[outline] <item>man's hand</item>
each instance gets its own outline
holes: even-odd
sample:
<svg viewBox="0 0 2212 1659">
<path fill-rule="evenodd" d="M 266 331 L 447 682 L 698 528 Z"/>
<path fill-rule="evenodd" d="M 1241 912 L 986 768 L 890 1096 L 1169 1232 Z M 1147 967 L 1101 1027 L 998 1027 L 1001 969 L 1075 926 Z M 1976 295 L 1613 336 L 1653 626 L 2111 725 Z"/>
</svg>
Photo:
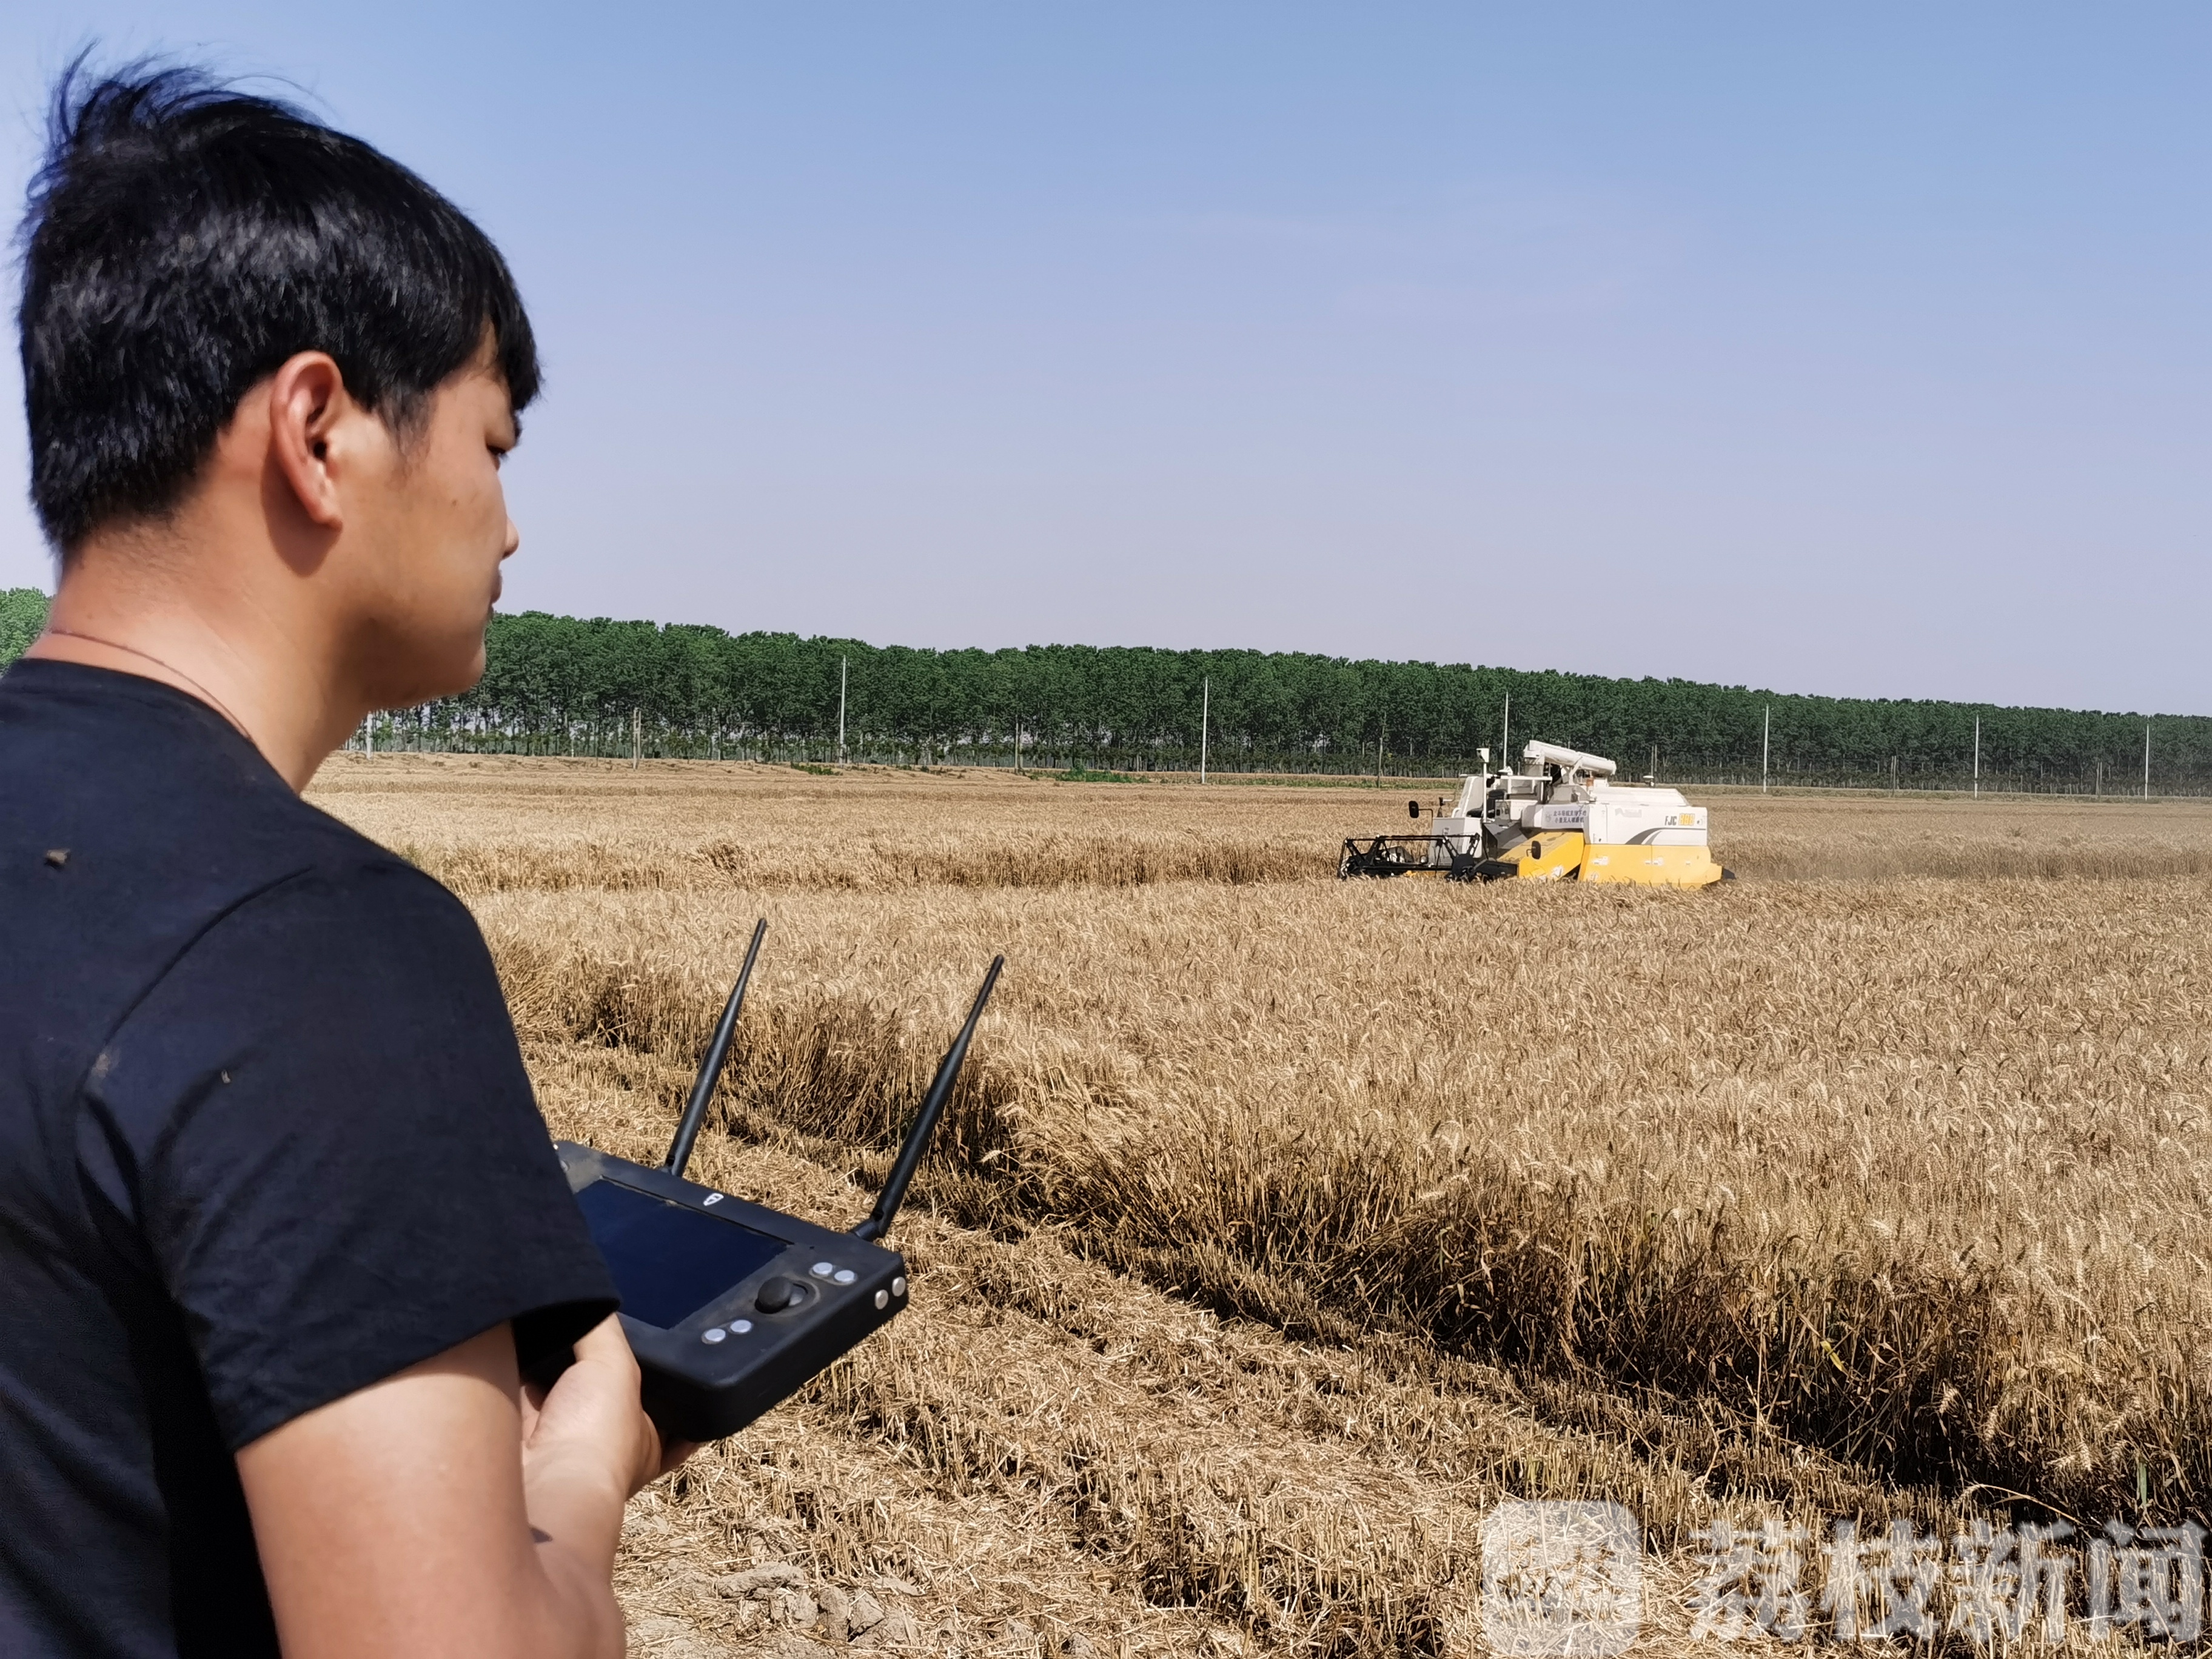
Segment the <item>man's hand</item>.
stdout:
<svg viewBox="0 0 2212 1659">
<path fill-rule="evenodd" d="M 635 1437 L 635 1468 L 643 1470 L 629 1488 L 633 1492 L 647 1481 L 679 1466 L 696 1448 L 695 1443 L 676 1443 L 664 1449 L 655 1425 L 639 1408 L 640 1377 L 635 1360 L 615 1317 L 610 1317 L 574 1345 L 574 1361 L 549 1392 L 526 1384 L 520 1395 L 526 1491 L 580 1455 L 588 1461 L 605 1455 L 602 1449 L 620 1447 L 625 1436 Z"/>
<path fill-rule="evenodd" d="M 290 1659 L 622 1659 L 623 1622 L 609 1584 L 624 1502 L 663 1468 L 659 1436 L 640 1407 L 637 1366 L 611 1316 L 577 1345 L 577 1361 L 538 1402 L 524 1397 L 509 1328 L 503 1325 L 371 1387 L 296 1419 L 243 1449 L 237 1459 L 283 1650 Z"/>
</svg>

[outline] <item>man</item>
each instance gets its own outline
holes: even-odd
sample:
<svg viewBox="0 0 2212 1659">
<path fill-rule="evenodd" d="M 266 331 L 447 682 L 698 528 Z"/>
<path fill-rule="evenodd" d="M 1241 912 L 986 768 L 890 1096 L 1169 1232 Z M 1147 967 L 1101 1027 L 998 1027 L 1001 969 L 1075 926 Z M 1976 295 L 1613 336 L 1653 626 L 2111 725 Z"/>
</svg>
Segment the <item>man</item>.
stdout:
<svg viewBox="0 0 2212 1659">
<path fill-rule="evenodd" d="M 99 80 L 65 76 L 24 232 L 21 326 L 34 503 L 60 562 L 48 631 L 0 681 L 0 1644 L 5 1655 L 443 1656 L 620 1655 L 623 1638 L 609 1578 L 624 1501 L 664 1465 L 605 1274 L 550 1151 L 482 937 L 451 894 L 299 799 L 319 763 L 371 711 L 462 690 L 482 673 L 483 629 L 516 543 L 496 470 L 538 381 L 532 334 L 507 269 L 482 232 L 418 179 L 358 141 L 188 73 L 142 69 Z M 573 1348 L 575 1361 L 541 1397 L 520 1379 Z"/>
</svg>

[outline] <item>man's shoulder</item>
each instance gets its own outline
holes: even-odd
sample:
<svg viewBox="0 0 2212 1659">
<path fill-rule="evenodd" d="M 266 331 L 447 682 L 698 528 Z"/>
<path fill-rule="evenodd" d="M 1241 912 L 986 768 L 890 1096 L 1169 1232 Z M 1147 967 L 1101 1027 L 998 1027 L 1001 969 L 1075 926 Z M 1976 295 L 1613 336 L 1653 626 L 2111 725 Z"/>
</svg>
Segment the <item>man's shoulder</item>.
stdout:
<svg viewBox="0 0 2212 1659">
<path fill-rule="evenodd" d="M 10 1051 L 51 1051 L 52 1090 L 64 1093 L 118 1022 L 216 936 L 245 927 L 276 957 L 318 948 L 343 955 L 388 941 L 451 961 L 453 971 L 481 977 L 481 937 L 464 905 L 424 872 L 296 794 L 218 714 L 163 685 L 66 664 L 21 664 L 0 681 L 0 1064 Z"/>
<path fill-rule="evenodd" d="M 246 741 L 208 706 L 156 682 L 64 663 L 18 663 L 0 682 L 0 861 L 17 878 L 67 891 L 66 907 L 81 922 L 137 918 L 163 932 L 192 911 L 210 917 L 286 881 L 306 878 L 327 884 L 365 881 L 388 893 L 398 887 L 432 907 L 459 903 L 440 885 L 392 852 L 295 793 Z"/>
<path fill-rule="evenodd" d="M 240 869 L 226 910 L 233 905 L 270 902 L 307 894 L 349 913 L 353 926 L 380 929 L 428 921 L 474 930 L 475 922 L 466 906 L 447 887 L 406 859 L 310 803 L 295 799 L 278 806 L 283 820 L 272 817 L 261 854 Z"/>
</svg>

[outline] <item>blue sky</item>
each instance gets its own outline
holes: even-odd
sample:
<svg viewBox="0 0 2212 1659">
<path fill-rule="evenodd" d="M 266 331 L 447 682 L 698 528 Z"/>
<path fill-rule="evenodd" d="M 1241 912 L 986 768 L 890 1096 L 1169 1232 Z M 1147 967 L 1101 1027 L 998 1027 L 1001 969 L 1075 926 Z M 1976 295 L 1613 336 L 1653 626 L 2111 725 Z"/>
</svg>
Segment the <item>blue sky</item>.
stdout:
<svg viewBox="0 0 2212 1659">
<path fill-rule="evenodd" d="M 2212 596 L 2212 10 L 2190 6 L 875 5 L 296 7 L 15 2 L 0 19 L 0 167 L 12 192 L 31 167 L 44 81 L 79 41 L 171 49 L 291 80 L 331 118 L 416 167 L 477 216 L 510 254 L 540 330 L 550 378 L 508 477 L 524 548 L 510 568 L 509 605 L 940 645 L 1071 641 L 1258 647 L 1714 679 L 1791 690 L 2212 713 L 2203 635 Z M 21 500 L 21 398 L 10 362 L 0 392 L 0 584 L 47 581 L 47 559 Z"/>
</svg>

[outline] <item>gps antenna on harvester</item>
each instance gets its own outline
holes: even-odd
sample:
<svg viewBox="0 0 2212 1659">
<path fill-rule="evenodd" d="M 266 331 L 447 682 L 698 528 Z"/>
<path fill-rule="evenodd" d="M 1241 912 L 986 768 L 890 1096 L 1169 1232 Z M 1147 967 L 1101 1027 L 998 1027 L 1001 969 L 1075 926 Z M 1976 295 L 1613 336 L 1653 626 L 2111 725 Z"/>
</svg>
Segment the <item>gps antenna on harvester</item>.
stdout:
<svg viewBox="0 0 2212 1659">
<path fill-rule="evenodd" d="M 767 928 L 765 918 L 757 921 L 746 956 L 696 1078 L 664 1167 L 671 1174 L 682 1176 L 724 1067 L 745 993 Z"/>
<path fill-rule="evenodd" d="M 947 1103 L 969 1044 L 1005 962 L 1003 955 L 994 957 L 963 1026 L 943 1059 L 915 1123 L 905 1139 L 870 1217 L 853 1230 L 853 1237 L 867 1241 L 879 1240 L 885 1235 L 902 1201 L 937 1121 Z"/>
</svg>

